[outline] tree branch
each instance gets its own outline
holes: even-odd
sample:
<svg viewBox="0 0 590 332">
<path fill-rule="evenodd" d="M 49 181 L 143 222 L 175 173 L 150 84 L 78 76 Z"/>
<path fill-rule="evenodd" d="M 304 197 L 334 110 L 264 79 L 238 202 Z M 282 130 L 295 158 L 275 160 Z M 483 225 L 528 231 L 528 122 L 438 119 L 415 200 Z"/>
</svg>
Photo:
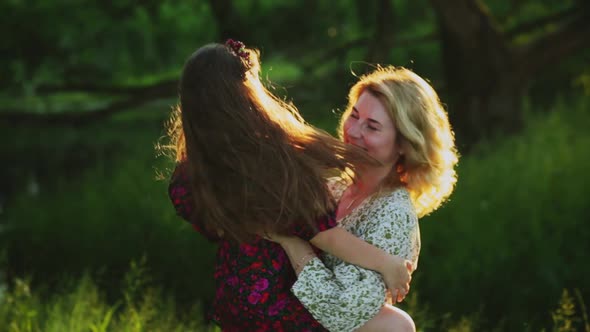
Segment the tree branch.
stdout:
<svg viewBox="0 0 590 332">
<path fill-rule="evenodd" d="M 345 43 L 337 46 L 319 54 L 310 61 L 301 65 L 304 71 L 308 71 L 313 69 L 319 63 L 327 61 L 333 58 L 339 54 L 350 49 L 366 46 L 372 41 L 369 37 L 364 37 L 348 41 Z M 438 41 L 439 36 L 435 31 L 421 36 L 413 36 L 401 38 L 393 38 L 392 45 L 397 46 L 405 46 Z"/>
<path fill-rule="evenodd" d="M 532 20 L 521 24 L 508 30 L 504 33 L 507 38 L 512 39 L 518 35 L 521 34 L 530 32 L 550 24 L 559 22 L 571 17 L 577 13 L 579 9 L 575 7 L 573 7 L 565 10 Z"/>
<path fill-rule="evenodd" d="M 35 113 L 23 110 L 4 110 L 0 111 L 0 122 L 9 123 L 13 125 L 65 125 L 80 126 L 89 124 L 96 121 L 104 119 L 117 113 L 127 111 L 132 108 L 137 107 L 159 98 L 132 97 L 126 100 L 115 102 L 105 107 L 96 109 L 91 111 L 68 111 L 57 113 Z"/>
<path fill-rule="evenodd" d="M 61 86 L 45 86 L 41 91 L 48 92 L 81 91 L 97 93 L 125 93 L 129 95 L 127 99 L 114 102 L 107 106 L 84 112 L 78 111 L 66 111 L 58 113 L 35 113 L 25 110 L 19 110 L 11 109 L 0 110 L 0 121 L 15 124 L 43 124 L 47 125 L 64 124 L 72 125 L 76 126 L 83 125 L 106 118 L 113 115 L 158 99 L 169 97 L 173 97 L 176 93 L 177 81 L 163 81 L 149 86 L 131 87 L 111 87 L 99 86 L 91 84 L 73 84 Z"/>
<path fill-rule="evenodd" d="M 504 54 L 507 45 L 505 40 L 502 35 L 497 23 L 490 14 L 488 9 L 482 1 L 474 0 L 430 0 L 439 20 L 443 27 L 461 47 L 463 52 L 477 54 L 483 44 L 487 44 L 487 47 L 491 49 L 497 49 Z M 474 41 L 480 41 L 475 44 Z"/>
<path fill-rule="evenodd" d="M 151 95 L 156 92 L 159 95 L 165 94 L 174 95 L 178 85 L 178 80 L 165 80 L 150 85 L 138 86 L 108 86 L 98 85 L 91 83 L 70 83 L 62 85 L 39 85 L 36 90 L 37 92 L 46 94 L 50 93 L 73 92 L 77 91 L 81 92 L 96 93 L 143 95 Z"/>
<path fill-rule="evenodd" d="M 565 24 L 560 29 L 544 35 L 520 49 L 518 53 L 522 60 L 523 67 L 521 68 L 523 75 L 528 76 L 532 75 L 544 66 L 555 64 L 577 50 L 590 46 L 590 20 L 587 14 L 580 14 L 577 18 Z"/>
</svg>

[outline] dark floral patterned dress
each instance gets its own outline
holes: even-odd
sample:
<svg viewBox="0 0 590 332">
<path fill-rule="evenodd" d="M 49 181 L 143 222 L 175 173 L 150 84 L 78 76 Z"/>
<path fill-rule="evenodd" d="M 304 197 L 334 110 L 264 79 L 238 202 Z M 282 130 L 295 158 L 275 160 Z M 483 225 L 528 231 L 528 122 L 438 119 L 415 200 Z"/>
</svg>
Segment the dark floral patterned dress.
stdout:
<svg viewBox="0 0 590 332">
<path fill-rule="evenodd" d="M 218 323 L 224 331 L 326 331 L 312 316 L 289 290 L 296 280 L 296 276 L 286 254 L 280 245 L 257 237 L 253 242 L 238 245 L 208 233 L 196 223 L 191 223 L 194 229 L 218 244 L 215 272 L 216 293 L 210 318 Z M 188 221 L 193 207 L 190 186 L 183 164 L 179 164 L 175 170 L 169 186 L 169 196 L 179 216 Z M 330 215 L 318 220 L 318 229 L 322 231 L 336 226 L 335 215 Z M 293 234 L 309 241 L 314 235 L 312 231 L 297 230 Z"/>
</svg>

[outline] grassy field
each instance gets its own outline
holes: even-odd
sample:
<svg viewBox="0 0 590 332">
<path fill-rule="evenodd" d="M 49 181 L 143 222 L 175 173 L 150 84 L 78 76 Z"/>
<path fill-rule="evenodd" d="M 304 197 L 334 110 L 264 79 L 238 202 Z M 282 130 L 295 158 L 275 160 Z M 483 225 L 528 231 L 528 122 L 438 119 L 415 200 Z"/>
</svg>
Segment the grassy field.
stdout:
<svg viewBox="0 0 590 332">
<path fill-rule="evenodd" d="M 207 331 L 201 316 L 213 295 L 212 271 L 214 248 L 177 218 L 166 197 L 166 183 L 156 176 L 171 166 L 168 159 L 155 157 L 154 145 L 163 133 L 161 122 L 166 118 L 169 103 L 159 104 L 83 128 L 12 128 L 3 124 L 2 150 L 14 158 L 2 164 L 3 178 L 12 177 L 18 185 L 9 188 L 0 217 L 1 281 L 3 285 L 0 297 L 0 331 Z M 527 129 L 517 136 L 503 137 L 479 145 L 476 150 L 461 159 L 457 189 L 449 203 L 421 221 L 423 250 L 412 287 L 413 293 L 404 308 L 413 314 L 420 331 L 565 331 L 590 330 L 583 305 L 590 297 L 590 267 L 585 256 L 590 250 L 590 229 L 587 225 L 590 208 L 586 201 L 590 164 L 589 99 L 581 97 L 578 101 L 560 102 L 542 112 L 529 115 Z M 319 118 L 319 124 L 329 130 L 336 123 L 328 123 L 331 116 Z"/>
</svg>

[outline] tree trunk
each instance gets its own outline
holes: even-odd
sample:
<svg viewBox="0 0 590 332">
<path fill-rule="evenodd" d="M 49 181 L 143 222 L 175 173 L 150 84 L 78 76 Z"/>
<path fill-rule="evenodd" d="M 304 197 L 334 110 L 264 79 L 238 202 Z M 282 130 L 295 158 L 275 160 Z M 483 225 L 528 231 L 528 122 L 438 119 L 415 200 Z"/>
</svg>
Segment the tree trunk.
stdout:
<svg viewBox="0 0 590 332">
<path fill-rule="evenodd" d="M 232 0 L 209 0 L 209 5 L 213 14 L 216 19 L 218 27 L 220 42 L 224 42 L 228 38 L 236 39 L 248 43 L 247 29 L 244 28 L 243 21 L 240 16 L 235 7 Z"/>
<path fill-rule="evenodd" d="M 376 9 L 376 18 L 375 31 L 373 37 L 370 42 L 366 60 L 371 63 L 386 63 L 389 58 L 389 53 L 393 45 L 394 24 L 395 20 L 393 12 L 393 8 L 390 0 L 380 0 Z"/>
<path fill-rule="evenodd" d="M 517 109 L 519 98 L 522 92 L 522 88 L 518 81 L 512 74 L 512 55 L 499 31 L 482 6 L 471 0 L 432 0 L 437 15 L 442 46 L 442 61 L 445 72 L 447 89 L 450 93 L 449 114 L 458 136 L 464 141 L 485 136 L 488 132 L 487 128 L 499 128 L 504 126 L 517 127 L 521 124 L 520 116 L 511 112 L 504 112 L 508 109 Z"/>
<path fill-rule="evenodd" d="M 533 75 L 547 65 L 561 59 L 588 44 L 587 38 L 590 25 L 587 19 L 581 17 L 566 24 L 555 32 L 544 36 L 526 45 L 517 47 L 506 39 L 483 4 L 476 0 L 431 0 L 437 16 L 442 46 L 442 57 L 449 94 L 449 113 L 459 139 L 468 144 L 491 134 L 501 128 L 508 133 L 516 131 L 524 125 L 520 107 L 522 98 Z"/>
</svg>

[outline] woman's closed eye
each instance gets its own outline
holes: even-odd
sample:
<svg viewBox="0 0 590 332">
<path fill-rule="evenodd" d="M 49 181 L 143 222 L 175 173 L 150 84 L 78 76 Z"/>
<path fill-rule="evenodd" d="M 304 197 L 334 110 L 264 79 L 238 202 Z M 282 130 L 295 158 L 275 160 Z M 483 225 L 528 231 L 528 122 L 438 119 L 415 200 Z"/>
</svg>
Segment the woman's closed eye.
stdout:
<svg viewBox="0 0 590 332">
<path fill-rule="evenodd" d="M 377 121 L 372 119 L 368 119 L 367 123 L 366 124 L 367 128 L 372 131 L 380 131 L 382 127 L 382 125 Z"/>
</svg>

